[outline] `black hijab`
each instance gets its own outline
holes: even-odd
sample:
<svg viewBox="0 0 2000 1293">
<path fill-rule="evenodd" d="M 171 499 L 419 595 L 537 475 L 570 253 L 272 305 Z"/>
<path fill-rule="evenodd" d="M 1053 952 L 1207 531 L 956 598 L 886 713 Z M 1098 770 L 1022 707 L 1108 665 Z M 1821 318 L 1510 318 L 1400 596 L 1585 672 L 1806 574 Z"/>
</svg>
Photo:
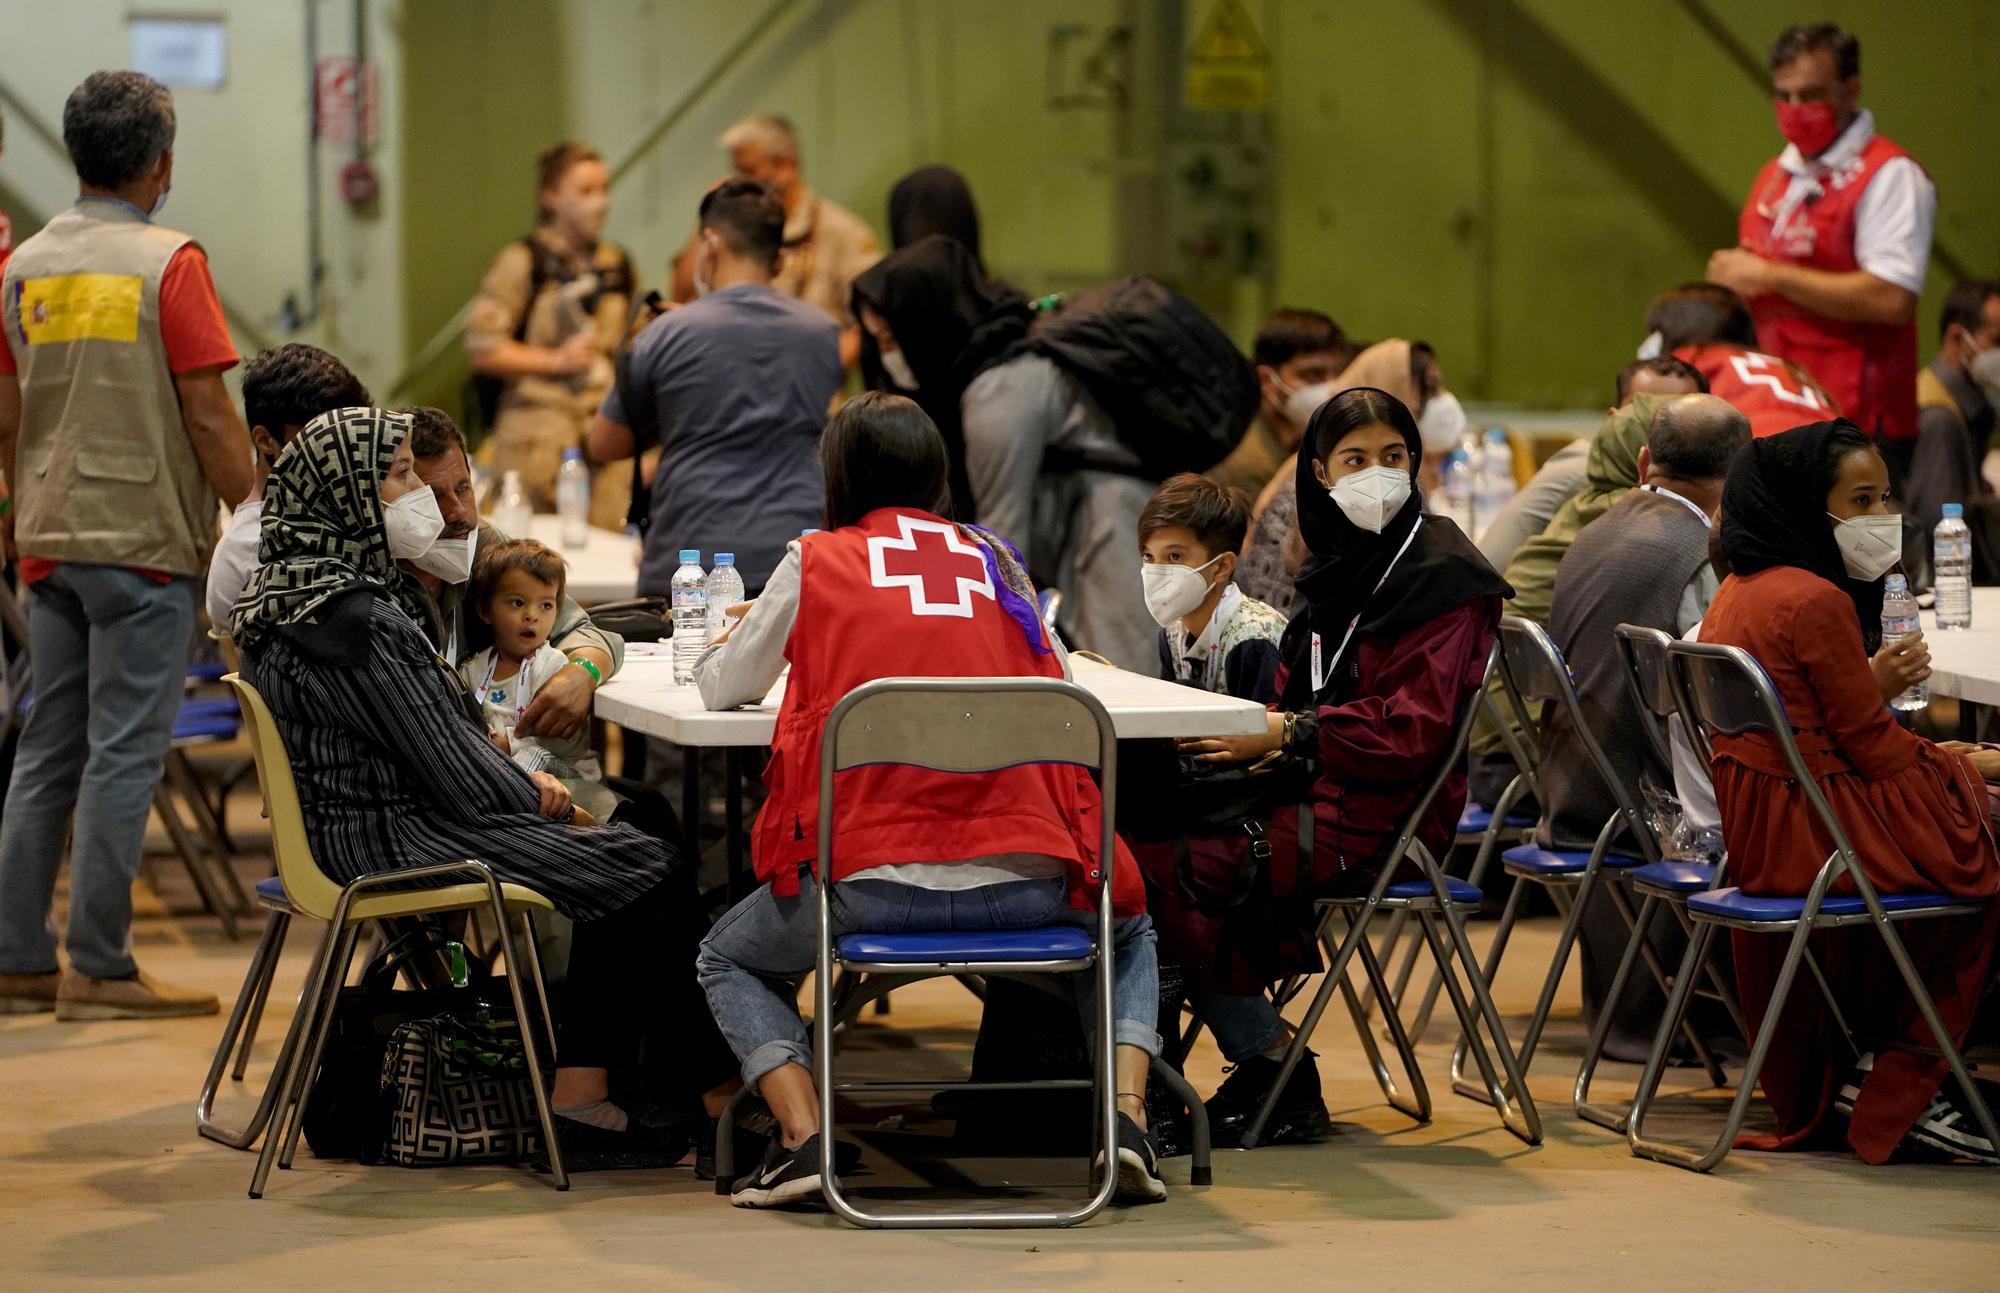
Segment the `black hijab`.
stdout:
<svg viewBox="0 0 2000 1293">
<path fill-rule="evenodd" d="M 963 177 L 949 166 L 933 165 L 918 169 L 897 182 L 889 195 L 888 220 L 893 250 L 900 250 L 934 234 L 952 238 L 966 247 L 983 273 L 984 266 L 978 215 L 969 187 Z"/>
<path fill-rule="evenodd" d="M 984 278 L 970 249 L 955 239 L 933 234 L 891 254 L 856 278 L 853 289 L 853 312 L 858 318 L 864 303 L 883 317 L 919 384 L 915 391 L 899 391 L 919 404 L 937 427 L 946 444 L 956 516 L 969 520 L 973 502 L 966 470 L 959 401 L 971 380 L 1026 336 L 1032 312 L 1024 295 Z M 895 389 L 883 372 L 874 338 L 864 332 L 863 368 L 873 389 Z"/>
<path fill-rule="evenodd" d="M 1810 571 L 1841 589 L 1853 602 L 1864 642 L 1871 653 L 1879 647 L 1884 580 L 1862 581 L 1848 577 L 1825 502 L 1846 455 L 1872 445 L 1866 433 L 1845 418 L 1795 427 L 1776 435 L 1755 439 L 1734 457 L 1726 478 L 1720 513 L 1719 548 L 1732 573 L 1745 576 L 1771 567 L 1788 566 Z"/>
<path fill-rule="evenodd" d="M 1377 535 L 1354 524 L 1314 475 L 1313 462 L 1323 460 L 1350 431 L 1380 422 L 1403 435 L 1413 476 L 1423 457 L 1421 437 L 1407 404 L 1375 387 L 1356 387 L 1342 392 L 1316 410 L 1309 422 L 1297 464 L 1296 486 L 1300 528 L 1309 552 L 1295 583 L 1308 604 L 1287 633 L 1283 651 L 1290 670 L 1282 702 L 1289 709 L 1340 697 L 1341 680 L 1349 675 L 1354 650 L 1351 640 L 1340 662 L 1332 658 L 1352 622 L 1356 635 L 1393 636 L 1427 622 L 1463 604 L 1488 596 L 1511 597 L 1512 589 L 1457 526 L 1445 516 L 1424 515 L 1422 497 L 1414 484 L 1404 505 Z M 1313 692 L 1310 659 L 1311 638 L 1320 637 L 1330 679 L 1318 695 Z"/>
</svg>

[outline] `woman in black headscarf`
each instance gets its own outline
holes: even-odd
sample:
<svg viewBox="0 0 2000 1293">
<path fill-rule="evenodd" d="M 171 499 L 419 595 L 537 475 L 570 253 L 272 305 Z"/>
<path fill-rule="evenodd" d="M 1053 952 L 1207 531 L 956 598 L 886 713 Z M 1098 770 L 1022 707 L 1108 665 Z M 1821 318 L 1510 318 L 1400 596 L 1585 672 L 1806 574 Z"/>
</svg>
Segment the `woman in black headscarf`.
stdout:
<svg viewBox="0 0 2000 1293">
<path fill-rule="evenodd" d="M 967 384 L 1025 337 L 1033 313 L 1025 296 L 985 278 L 972 251 L 954 238 L 933 234 L 891 254 L 858 277 L 853 288 L 853 311 L 864 327 L 863 371 L 873 389 L 891 390 L 915 400 L 937 427 L 947 447 L 954 518 L 968 521 L 974 517 L 973 498 L 966 468 L 960 404 Z"/>
<path fill-rule="evenodd" d="M 1801 754 L 1849 836 L 1871 881 L 1884 893 L 1930 892 L 1985 900 L 2000 888 L 1986 781 L 2000 779 L 2000 753 L 1985 748 L 1929 742 L 1900 726 L 1883 703 L 1929 673 L 1923 650 L 1880 654 L 1872 671 L 1868 652 L 1879 639 L 1884 576 L 1900 555 L 1901 519 L 1887 509 L 1888 471 L 1868 435 L 1844 420 L 1804 426 L 1753 442 L 1732 462 L 1721 505 L 1720 548 L 1730 570 L 1701 626 L 1702 641 L 1743 648 L 1760 662 L 1780 695 Z M 1865 1161 L 1881 1163 L 1906 1143 L 2000 1162 L 2000 1156 L 1944 1086 L 1946 1071 L 1880 942 L 1858 930 L 1823 936 L 1821 963 L 1857 1039 L 1897 1039 L 1854 1065 L 1837 1023 L 1811 990 L 1790 993 L 1761 1080 L 1778 1129 L 1739 1141 L 1746 1148 L 1778 1149 L 1816 1144 L 1839 1131 Z M 1784 755 L 1767 734 L 1715 735 L 1712 776 L 1729 854 L 1730 880 L 1749 894 L 1805 895 L 1827 860 L 1829 844 Z M 1901 933 L 1948 1029 L 1961 1038 L 1988 983 L 2000 906 L 1976 916 L 1904 924 Z M 1781 939 L 1733 935 L 1737 982 L 1749 1026 L 1761 1029 L 1784 950 Z"/>
<path fill-rule="evenodd" d="M 1167 958 L 1179 962 L 1195 986 L 1189 996 L 1236 1070 L 1208 1104 L 1219 1144 L 1238 1138 L 1278 1070 L 1288 1031 L 1261 989 L 1287 975 L 1319 969 L 1309 897 L 1335 888 L 1366 887 L 1447 752 L 1455 724 L 1481 682 L 1508 586 L 1450 519 L 1425 514 L 1415 480 L 1424 452 L 1415 419 L 1403 401 L 1375 387 L 1356 387 L 1333 397 L 1311 417 L 1300 456 L 1295 485 L 1301 529 L 1310 553 L 1296 582 L 1307 603 L 1286 634 L 1278 685 L 1281 699 L 1263 736 L 1183 741 L 1182 753 L 1207 763 L 1256 760 L 1280 748 L 1313 762 L 1308 802 L 1278 810 L 1265 828 L 1271 851 L 1265 880 L 1250 898 L 1218 919 L 1196 910 L 1179 885 L 1171 848 L 1135 848 L 1149 881 L 1149 902 Z M 1302 1140 L 1322 1135 L 1328 1122 L 1313 1064 L 1294 1070 L 1264 1140 Z M 1436 856 L 1448 849 L 1464 800 L 1464 778 L 1459 772 L 1430 806 L 1417 836 Z M 1312 812 L 1311 854 L 1300 856 L 1300 814 Z M 1232 874 L 1238 859 L 1219 859 Z"/>
<path fill-rule="evenodd" d="M 235 605 L 230 627 L 243 659 L 242 673 L 267 700 L 289 756 L 315 861 L 337 883 L 380 871 L 481 859 L 503 880 L 535 888 L 576 925 L 562 1009 L 552 1102 L 566 1165 L 573 1168 L 669 1166 L 686 1153 L 693 1108 L 670 1131 L 645 1128 L 610 1101 L 609 1072 L 635 1062 L 640 1038 L 653 1029 L 675 1057 L 689 1106 L 698 1092 L 720 1100 L 735 1068 L 693 975 L 693 953 L 706 929 L 689 867 L 672 846 L 627 826 L 577 826 L 568 793 L 554 777 L 522 770 L 497 747 L 413 616 L 415 594 L 394 563 L 422 555 L 444 527 L 429 486 L 415 474 L 408 414 L 351 407 L 318 417 L 291 441 L 273 466 L 262 521 L 259 566 Z"/>
<path fill-rule="evenodd" d="M 983 274 L 984 268 L 978 213 L 968 184 L 956 170 L 942 165 L 929 165 L 908 174 L 895 184 L 889 196 L 888 217 L 892 250 L 900 250 L 934 234 L 949 237 L 964 245 Z"/>
</svg>

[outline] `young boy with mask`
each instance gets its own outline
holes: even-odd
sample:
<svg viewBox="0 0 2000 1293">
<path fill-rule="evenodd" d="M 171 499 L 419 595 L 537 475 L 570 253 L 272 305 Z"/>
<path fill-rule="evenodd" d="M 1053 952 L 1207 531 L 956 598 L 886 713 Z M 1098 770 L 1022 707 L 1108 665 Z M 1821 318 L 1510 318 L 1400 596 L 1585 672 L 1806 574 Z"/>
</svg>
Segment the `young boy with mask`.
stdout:
<svg viewBox="0 0 2000 1293">
<path fill-rule="evenodd" d="M 1283 614 L 1245 594 L 1234 584 L 1234 572 L 1249 525 L 1250 507 L 1242 492 L 1193 474 L 1181 474 L 1167 480 L 1142 511 L 1138 526 L 1146 604 L 1161 628 L 1159 642 L 1162 678 L 1267 704 L 1275 700 L 1279 644 L 1288 623 Z"/>
</svg>

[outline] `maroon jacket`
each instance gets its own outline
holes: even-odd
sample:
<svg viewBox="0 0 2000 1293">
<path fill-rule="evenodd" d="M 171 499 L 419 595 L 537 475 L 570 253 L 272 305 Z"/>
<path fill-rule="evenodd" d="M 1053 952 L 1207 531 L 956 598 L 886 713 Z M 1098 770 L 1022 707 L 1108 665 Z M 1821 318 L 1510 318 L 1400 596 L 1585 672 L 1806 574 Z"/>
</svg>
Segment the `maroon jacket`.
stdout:
<svg viewBox="0 0 2000 1293">
<path fill-rule="evenodd" d="M 1317 775 L 1312 790 L 1313 852 L 1303 863 L 1299 855 L 1299 807 L 1281 808 L 1266 825 L 1272 856 L 1254 892 L 1239 906 L 1219 916 L 1205 915 L 1188 902 L 1176 878 L 1173 844 L 1135 845 L 1164 954 L 1200 985 L 1244 995 L 1284 976 L 1321 968 L 1312 933 L 1312 898 L 1331 889 L 1365 888 L 1434 774 L 1468 695 L 1480 688 L 1501 612 L 1500 598 L 1479 598 L 1391 639 L 1358 635 L 1352 648 L 1355 680 L 1344 703 L 1319 707 L 1317 718 Z M 1450 846 L 1466 798 L 1463 769 L 1455 770 L 1420 825 L 1419 839 L 1441 860 Z M 1196 878 L 1213 877 L 1215 892 L 1227 892 L 1248 846 L 1246 837 L 1192 840 L 1191 858 Z"/>
</svg>

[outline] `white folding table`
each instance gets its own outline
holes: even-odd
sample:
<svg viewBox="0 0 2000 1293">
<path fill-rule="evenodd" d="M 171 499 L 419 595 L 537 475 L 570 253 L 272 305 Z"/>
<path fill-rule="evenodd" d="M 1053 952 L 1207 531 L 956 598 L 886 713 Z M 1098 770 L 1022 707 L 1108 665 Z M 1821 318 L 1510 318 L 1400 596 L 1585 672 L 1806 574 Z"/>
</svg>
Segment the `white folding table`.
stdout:
<svg viewBox="0 0 2000 1293">
<path fill-rule="evenodd" d="M 760 705 L 729 711 L 707 711 L 693 686 L 674 686 L 669 641 L 650 647 L 630 645 L 625 666 L 595 697 L 595 716 L 634 732 L 665 740 L 689 750 L 723 748 L 726 754 L 726 836 L 731 903 L 743 896 L 742 751 L 770 746 L 785 682 L 781 680 Z M 1257 734 L 1265 730 L 1267 710 L 1254 702 L 1219 695 L 1072 657 L 1074 679 L 1103 703 L 1121 740 Z M 697 757 L 689 755 L 683 785 L 683 823 L 693 847 L 701 799 Z"/>
<path fill-rule="evenodd" d="M 1939 630 L 1934 611 L 1924 611 L 1922 618 L 1925 639 L 1932 658 L 1932 678 L 1928 681 L 1933 694 L 1955 698 L 1960 702 L 1959 733 L 1962 739 L 1977 740 L 1979 708 L 2000 707 L 2000 587 L 1974 587 L 1972 626 L 1969 630 Z"/>
<path fill-rule="evenodd" d="M 562 542 L 560 517 L 552 514 L 535 514 L 527 535 L 562 554 L 568 566 L 566 594 L 585 607 L 598 603 L 625 600 L 635 596 L 640 547 L 638 541 L 627 535 L 592 526 L 584 544 L 572 545 Z"/>
</svg>

